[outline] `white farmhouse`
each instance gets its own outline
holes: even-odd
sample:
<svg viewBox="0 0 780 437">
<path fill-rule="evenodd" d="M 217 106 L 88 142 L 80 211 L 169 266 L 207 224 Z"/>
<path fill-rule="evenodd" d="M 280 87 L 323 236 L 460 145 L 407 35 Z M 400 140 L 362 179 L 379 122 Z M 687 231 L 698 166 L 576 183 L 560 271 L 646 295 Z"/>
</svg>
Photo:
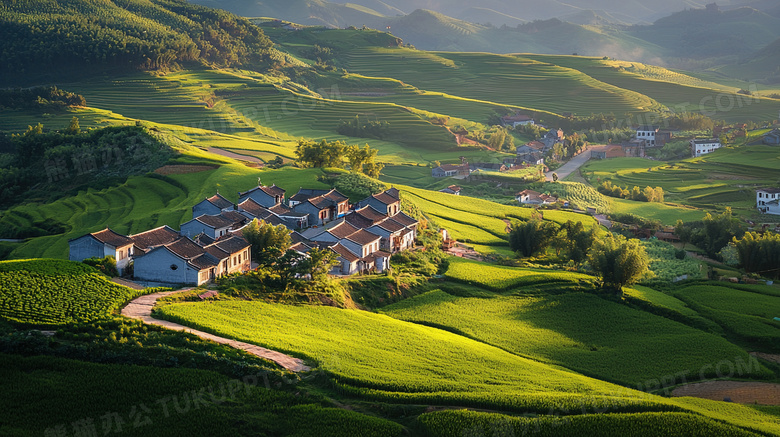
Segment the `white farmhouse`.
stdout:
<svg viewBox="0 0 780 437">
<path fill-rule="evenodd" d="M 722 147 L 722 145 L 718 139 L 695 139 L 690 141 L 691 147 L 692 157 L 698 157 L 710 153 Z"/>
<path fill-rule="evenodd" d="M 658 126 L 639 126 L 636 130 L 636 138 L 639 139 L 645 140 L 648 146 L 652 147 L 656 145 L 656 135 L 661 127 Z"/>
<path fill-rule="evenodd" d="M 757 205 L 758 210 L 762 213 L 780 215 L 780 188 L 765 188 L 761 189 L 758 189 L 756 193 Z"/>
</svg>

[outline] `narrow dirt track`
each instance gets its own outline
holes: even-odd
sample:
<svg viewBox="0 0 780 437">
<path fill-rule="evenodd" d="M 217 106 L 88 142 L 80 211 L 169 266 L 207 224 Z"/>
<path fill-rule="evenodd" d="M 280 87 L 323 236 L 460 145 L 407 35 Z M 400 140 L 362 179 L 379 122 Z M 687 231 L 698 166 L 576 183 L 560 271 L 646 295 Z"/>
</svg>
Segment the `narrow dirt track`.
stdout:
<svg viewBox="0 0 780 437">
<path fill-rule="evenodd" d="M 187 327 L 173 322 L 151 318 L 151 311 L 159 299 L 184 290 L 177 290 L 146 295 L 136 298 L 123 308 L 121 314 L 127 317 L 137 319 L 149 324 L 164 327 L 169 329 L 187 332 L 204 339 L 227 345 L 242 350 L 259 357 L 273 361 L 288 370 L 295 372 L 304 372 L 312 369 L 304 365 L 302 360 L 282 353 L 255 345 L 214 335 Z"/>
</svg>

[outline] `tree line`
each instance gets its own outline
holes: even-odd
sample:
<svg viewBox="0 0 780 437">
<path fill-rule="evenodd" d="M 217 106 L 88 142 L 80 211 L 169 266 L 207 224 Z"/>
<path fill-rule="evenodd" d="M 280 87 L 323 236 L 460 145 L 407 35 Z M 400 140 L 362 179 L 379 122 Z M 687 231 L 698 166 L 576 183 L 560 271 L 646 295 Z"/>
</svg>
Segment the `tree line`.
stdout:
<svg viewBox="0 0 780 437">
<path fill-rule="evenodd" d="M 15 89 L 0 90 L 0 108 L 13 109 L 29 109 L 51 111 L 55 111 L 62 110 L 68 107 L 82 106 L 86 106 L 86 101 L 84 97 L 78 94 L 62 90 L 55 87 L 35 87 L 23 89 L 19 88 Z"/>
<path fill-rule="evenodd" d="M 645 189 L 641 189 L 637 186 L 634 186 L 631 190 L 615 185 L 611 181 L 607 180 L 598 186 L 597 190 L 601 193 L 608 196 L 613 197 L 645 202 L 651 202 L 664 203 L 664 190 L 660 187 L 653 188 L 649 186 L 645 187 Z"/>
<path fill-rule="evenodd" d="M 581 222 L 568 221 L 562 225 L 543 220 L 537 216 L 526 222 L 514 221 L 511 226 L 509 237 L 510 248 L 521 256 L 528 257 L 544 252 L 551 248 L 555 250 L 557 257 L 563 256 L 579 265 L 587 262 L 592 270 L 601 278 L 603 288 L 622 296 L 623 287 L 636 282 L 648 271 L 649 259 L 645 250 L 636 239 L 628 239 L 618 234 L 609 234 L 597 237 L 594 229 L 586 230 Z"/>
</svg>

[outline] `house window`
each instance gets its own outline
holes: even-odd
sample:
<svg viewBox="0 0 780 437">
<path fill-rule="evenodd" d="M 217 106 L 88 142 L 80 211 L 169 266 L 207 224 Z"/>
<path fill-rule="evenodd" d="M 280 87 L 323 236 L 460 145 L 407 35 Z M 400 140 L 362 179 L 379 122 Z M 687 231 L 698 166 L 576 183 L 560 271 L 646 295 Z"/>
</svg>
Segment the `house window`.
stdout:
<svg viewBox="0 0 780 437">
<path fill-rule="evenodd" d="M 228 260 L 225 260 L 223 263 L 223 270 L 226 271 L 228 270 Z"/>
<path fill-rule="evenodd" d="M 237 257 L 234 256 L 233 259 L 233 264 L 234 266 L 237 265 Z"/>
<path fill-rule="evenodd" d="M 124 257 L 124 251 L 122 250 L 120 250 L 118 254 L 118 255 L 117 259 L 120 260 L 124 259 L 125 255 Z"/>
<path fill-rule="evenodd" d="M 238 257 L 238 262 L 240 265 L 241 261 L 241 254 L 239 254 Z"/>
<path fill-rule="evenodd" d="M 171 270 L 174 271 L 178 269 L 178 266 L 175 264 L 171 264 L 170 267 Z"/>
</svg>

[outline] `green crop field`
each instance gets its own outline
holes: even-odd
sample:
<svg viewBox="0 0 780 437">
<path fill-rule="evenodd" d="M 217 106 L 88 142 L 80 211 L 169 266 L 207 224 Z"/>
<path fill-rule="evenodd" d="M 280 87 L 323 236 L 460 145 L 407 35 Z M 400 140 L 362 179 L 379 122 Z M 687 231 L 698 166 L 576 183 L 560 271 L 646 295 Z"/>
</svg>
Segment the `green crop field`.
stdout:
<svg viewBox="0 0 780 437">
<path fill-rule="evenodd" d="M 717 285 L 699 285 L 687 287 L 674 291 L 673 295 L 684 302 L 690 307 L 719 324 L 731 337 L 740 342 L 774 351 L 780 351 L 780 322 L 772 319 L 780 316 L 780 293 L 775 287 L 747 286 L 742 289 Z"/>
<path fill-rule="evenodd" d="M 0 385 L 3 395 L 0 399 L 0 406 L 3 410 L 3 434 L 19 436 L 62 435 L 104 435 L 131 436 L 143 435 L 166 436 L 184 436 L 199 435 L 222 436 L 276 435 L 283 436 L 382 436 L 401 435 L 402 428 L 393 422 L 330 406 L 323 400 L 247 385 L 237 379 L 230 379 L 217 373 L 194 369 L 178 369 L 109 364 L 96 364 L 44 356 L 25 357 L 0 354 Z"/>
<path fill-rule="evenodd" d="M 424 414 L 419 419 L 426 431 L 432 436 L 441 437 L 472 434 L 479 435 L 489 435 L 499 430 L 507 435 L 524 435 L 529 434 L 549 436 L 556 435 L 591 437 L 602 436 L 629 435 L 639 437 L 648 437 L 662 435 L 680 435 L 706 437 L 715 435 L 727 437 L 747 437 L 761 435 L 740 428 L 690 414 L 674 413 L 593 414 L 585 416 L 565 416 L 514 417 L 492 413 L 459 410 L 455 411 L 442 411 Z"/>
<path fill-rule="evenodd" d="M 57 260 L 36 259 L 19 261 L 0 261 L 0 317 L 22 323 L 52 325 L 91 320 L 105 317 L 116 311 L 126 302 L 143 293 L 112 282 L 91 267 L 76 262 Z"/>
<path fill-rule="evenodd" d="M 521 292 L 527 287 L 532 288 L 544 284 L 556 284 L 556 286 L 574 285 L 591 286 L 594 278 L 590 276 L 578 273 L 537 269 L 531 269 L 494 265 L 458 258 L 451 258 L 445 276 L 450 279 L 472 285 L 476 285 L 491 290 L 499 292 L 517 290 Z"/>
<path fill-rule="evenodd" d="M 661 387 L 644 386 L 653 382 L 668 385 L 715 375 L 715 369 L 709 374 L 700 374 L 706 365 L 725 360 L 747 364 L 750 359 L 746 352 L 721 338 L 664 318 L 608 301 L 588 293 L 572 293 L 560 295 L 473 297 L 456 297 L 437 290 L 383 308 L 382 312 L 396 318 L 451 330 L 519 355 L 568 368 L 590 376 L 630 386 L 651 389 Z M 764 377 L 771 373 L 755 365 L 750 376 Z M 530 272 L 538 278 L 544 273 Z"/>
</svg>

